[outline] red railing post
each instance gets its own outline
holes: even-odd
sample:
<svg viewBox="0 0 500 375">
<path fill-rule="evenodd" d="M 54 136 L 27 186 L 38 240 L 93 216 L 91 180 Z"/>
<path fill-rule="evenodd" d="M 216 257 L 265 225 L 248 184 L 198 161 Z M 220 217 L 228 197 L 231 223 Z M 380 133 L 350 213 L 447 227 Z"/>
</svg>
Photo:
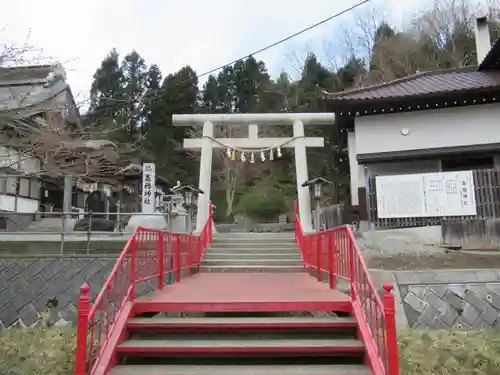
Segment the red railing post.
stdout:
<svg viewBox="0 0 500 375">
<path fill-rule="evenodd" d="M 165 252 L 164 233 L 161 231 L 159 231 L 158 234 L 157 252 L 158 272 L 158 289 L 162 291 L 164 284 L 164 268 L 165 256 Z"/>
<path fill-rule="evenodd" d="M 192 256 L 191 252 L 192 248 L 192 236 L 190 235 L 188 235 L 188 250 L 187 259 L 188 271 L 188 275 L 192 275 L 192 264 L 191 266 Z"/>
<path fill-rule="evenodd" d="M 84 283 L 80 289 L 80 293 L 78 309 L 77 328 L 76 353 L 75 375 L 85 375 L 86 367 L 87 341 L 88 323 L 90 308 L 90 299 L 89 295 L 90 289 L 87 283 Z"/>
<path fill-rule="evenodd" d="M 314 239 L 313 235 L 309 235 L 305 238 L 307 238 L 307 243 L 309 266 L 309 273 L 312 277 L 313 273 L 313 263 L 312 265 L 313 259 L 313 239 Z"/>
<path fill-rule="evenodd" d="M 351 285 L 351 298 L 353 301 L 357 299 L 357 295 L 356 277 L 355 271 L 356 273 L 355 261 L 356 259 L 354 245 L 352 238 L 349 234 L 349 227 L 345 226 L 345 230 L 343 231 L 344 235 L 344 241 L 341 241 L 341 246 L 345 247 L 347 245 L 348 256 L 349 262 L 349 277 Z"/>
<path fill-rule="evenodd" d="M 136 261 L 137 245 L 137 238 L 139 234 L 140 229 L 139 228 L 134 232 L 131 244 L 130 265 L 130 278 L 131 288 L 130 301 L 134 301 L 135 297 L 135 265 Z"/>
<path fill-rule="evenodd" d="M 321 261 L 322 251 L 322 235 L 323 234 L 319 233 L 317 235 L 316 247 L 317 251 L 317 280 L 320 281 L 322 280 Z"/>
<path fill-rule="evenodd" d="M 387 283 L 382 287 L 385 289 L 384 302 L 384 313 L 386 325 L 386 339 L 387 361 L 388 368 L 387 375 L 399 375 L 399 362 L 398 351 L 397 336 L 395 316 L 395 301 L 392 292 L 393 287 L 391 283 Z"/>
<path fill-rule="evenodd" d="M 181 275 L 181 242 L 180 235 L 177 235 L 176 238 L 176 250 L 175 248 L 176 256 L 176 281 L 180 283 Z"/>
<path fill-rule="evenodd" d="M 208 241 L 209 243 L 212 242 L 213 226 L 212 228 L 213 222 L 213 204 L 211 200 L 209 203 L 209 221 L 208 225 L 209 231 L 207 238 L 208 236 Z"/>
<path fill-rule="evenodd" d="M 201 263 L 202 249 L 202 238 L 200 235 L 197 240 L 197 264 L 199 265 L 200 261 Z"/>
<path fill-rule="evenodd" d="M 330 289 L 334 289 L 336 285 L 336 278 L 334 260 L 334 253 L 333 242 L 332 238 L 334 234 L 334 232 L 328 232 L 327 239 L 328 258 L 329 266 L 329 279 Z"/>
</svg>

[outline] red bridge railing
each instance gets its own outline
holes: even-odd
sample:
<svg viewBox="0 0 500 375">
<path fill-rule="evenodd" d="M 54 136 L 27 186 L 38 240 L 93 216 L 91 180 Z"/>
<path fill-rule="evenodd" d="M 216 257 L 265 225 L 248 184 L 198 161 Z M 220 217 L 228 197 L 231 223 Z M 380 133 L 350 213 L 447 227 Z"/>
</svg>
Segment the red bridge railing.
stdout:
<svg viewBox="0 0 500 375">
<path fill-rule="evenodd" d="M 343 279 L 349 284 L 353 306 L 353 312 L 358 322 L 361 335 L 365 343 L 370 364 L 375 375 L 399 375 L 399 365 L 395 318 L 395 302 L 392 293 L 392 283 L 384 284 L 385 296 L 381 298 L 371 277 L 361 252 L 357 245 L 351 228 L 346 225 L 310 234 L 304 234 L 298 215 L 297 202 L 295 202 L 295 236 L 304 264 L 304 269 L 312 275 L 316 275 L 318 281 L 322 281 L 323 277 L 327 279 L 331 288 L 335 288 L 337 279 Z"/>
<path fill-rule="evenodd" d="M 110 358 L 104 358 L 106 350 L 115 335 L 120 335 L 114 329 L 120 319 L 127 319 L 128 313 L 136 296 L 155 290 L 161 290 L 170 283 L 174 281 L 180 281 L 182 270 L 190 276 L 194 268 L 198 268 L 212 238 L 212 206 L 209 210 L 209 217 L 201 233 L 197 235 L 174 233 L 164 230 L 157 230 L 138 227 L 131 236 L 99 293 L 91 306 L 90 289 L 87 284 L 82 285 L 78 314 L 76 359 L 75 368 L 75 375 L 103 375 L 107 369 L 102 366 L 108 366 Z"/>
</svg>

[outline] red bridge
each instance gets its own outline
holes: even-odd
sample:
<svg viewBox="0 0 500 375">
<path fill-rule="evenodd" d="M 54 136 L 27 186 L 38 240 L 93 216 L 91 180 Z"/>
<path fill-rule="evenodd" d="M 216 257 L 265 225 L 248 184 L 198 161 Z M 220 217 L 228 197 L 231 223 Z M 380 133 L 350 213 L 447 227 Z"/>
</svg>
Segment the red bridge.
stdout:
<svg viewBox="0 0 500 375">
<path fill-rule="evenodd" d="M 295 217 L 295 239 L 303 264 L 304 272 L 217 273 L 205 271 L 200 265 L 212 242 L 212 217 L 208 220 L 200 236 L 172 233 L 167 231 L 138 228 L 125 246 L 103 288 L 91 304 L 88 285 L 82 285 L 78 312 L 77 347 L 75 375 L 287 375 L 363 375 L 398 375 L 399 370 L 394 301 L 391 284 L 384 285 L 385 295 L 379 296 L 349 226 L 343 226 L 310 235 L 303 235 L 297 214 Z M 335 288 L 338 281 L 348 286 L 344 293 Z"/>
</svg>

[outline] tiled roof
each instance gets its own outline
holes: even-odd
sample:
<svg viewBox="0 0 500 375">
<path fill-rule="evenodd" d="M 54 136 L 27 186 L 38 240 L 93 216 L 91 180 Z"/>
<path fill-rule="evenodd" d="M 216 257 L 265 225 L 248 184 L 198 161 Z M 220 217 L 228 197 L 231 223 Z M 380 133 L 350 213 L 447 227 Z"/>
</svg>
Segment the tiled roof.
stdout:
<svg viewBox="0 0 500 375">
<path fill-rule="evenodd" d="M 497 87 L 500 88 L 500 71 L 478 71 L 474 68 L 463 68 L 459 69 L 418 73 L 408 77 L 385 83 L 368 87 L 329 94 L 325 96 L 325 100 L 366 100 L 387 99 L 434 94 L 447 93 Z"/>
<path fill-rule="evenodd" d="M 65 78 L 64 70 L 60 64 L 54 64 L 52 65 L 38 65 L 14 67 L 0 67 L 0 86 L 41 83 L 47 82 L 50 78 L 50 74 L 52 73 L 56 75 L 60 74 Z"/>
</svg>

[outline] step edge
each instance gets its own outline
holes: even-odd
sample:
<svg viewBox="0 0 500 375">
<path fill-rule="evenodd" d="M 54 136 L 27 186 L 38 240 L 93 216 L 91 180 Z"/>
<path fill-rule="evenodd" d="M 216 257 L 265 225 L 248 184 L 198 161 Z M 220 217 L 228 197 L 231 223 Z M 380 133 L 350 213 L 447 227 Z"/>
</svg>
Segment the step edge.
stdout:
<svg viewBox="0 0 500 375">
<path fill-rule="evenodd" d="M 321 374 L 334 375 L 368 375 L 372 373 L 367 365 L 353 364 L 303 365 L 299 366 L 303 368 L 315 370 L 307 373 L 301 372 L 294 372 L 293 369 L 297 369 L 298 365 L 289 365 L 277 364 L 275 365 L 238 365 L 239 369 L 247 371 L 251 369 L 257 369 L 262 371 L 261 374 L 266 374 L 265 369 L 271 367 L 279 367 L 286 371 L 283 375 L 289 374 L 296 375 L 304 374 L 305 375 L 317 375 Z M 180 365 L 146 365 L 118 365 L 112 368 L 108 373 L 110 375 L 118 375 L 122 374 L 131 375 L 162 375 L 166 373 L 161 371 L 171 371 L 172 368 L 176 369 L 184 367 L 188 370 L 197 370 L 197 368 L 203 370 L 207 367 L 210 367 L 210 375 L 217 375 L 220 370 L 224 369 L 225 372 L 228 367 L 233 367 L 233 365 Z M 130 368 L 135 368 L 134 372 L 130 372 Z M 183 375 L 176 372 L 175 375 Z M 348 368 L 349 372 L 344 371 Z M 172 371 L 169 375 L 174 374 Z M 290 373 L 288 370 L 292 370 Z"/>
<path fill-rule="evenodd" d="M 158 339 L 129 339 L 119 344 L 117 347 L 127 348 L 134 347 L 143 348 L 147 347 L 160 348 L 222 348 L 230 348 L 234 347 L 245 348 L 263 348 L 284 347 L 289 348 L 333 347 L 337 347 L 341 348 L 345 347 L 362 348 L 365 346 L 362 340 L 356 339 L 334 338 L 318 338 L 296 339 L 290 340 L 284 339 L 269 339 L 256 337 L 252 339 L 240 340 L 236 342 L 230 339 L 207 339 L 205 344 L 199 345 L 189 345 L 188 343 L 194 341 L 189 339 L 166 340 Z M 158 345 L 164 343 L 172 343 L 172 340 L 176 342 L 175 346 Z M 277 344 L 270 346 L 261 345 L 264 343 L 273 341 Z M 324 342 L 320 345 L 313 346 L 306 344 L 313 342 Z M 247 345 L 236 345 L 239 343 L 247 343 Z M 218 342 L 221 346 L 214 346 Z M 251 341 L 252 345 L 248 345 Z M 292 340 L 295 343 L 290 343 Z"/>
<path fill-rule="evenodd" d="M 330 325 L 357 325 L 355 318 L 335 317 L 309 317 L 305 316 L 303 317 L 277 318 L 276 319 L 268 318 L 196 318 L 192 317 L 178 318 L 131 318 L 127 321 L 127 325 L 167 325 L 171 326 L 180 325 L 202 325 L 209 324 L 214 326 L 217 325 L 254 325 L 258 324 L 263 325 L 274 325 L 278 324 L 297 325 Z"/>
</svg>

